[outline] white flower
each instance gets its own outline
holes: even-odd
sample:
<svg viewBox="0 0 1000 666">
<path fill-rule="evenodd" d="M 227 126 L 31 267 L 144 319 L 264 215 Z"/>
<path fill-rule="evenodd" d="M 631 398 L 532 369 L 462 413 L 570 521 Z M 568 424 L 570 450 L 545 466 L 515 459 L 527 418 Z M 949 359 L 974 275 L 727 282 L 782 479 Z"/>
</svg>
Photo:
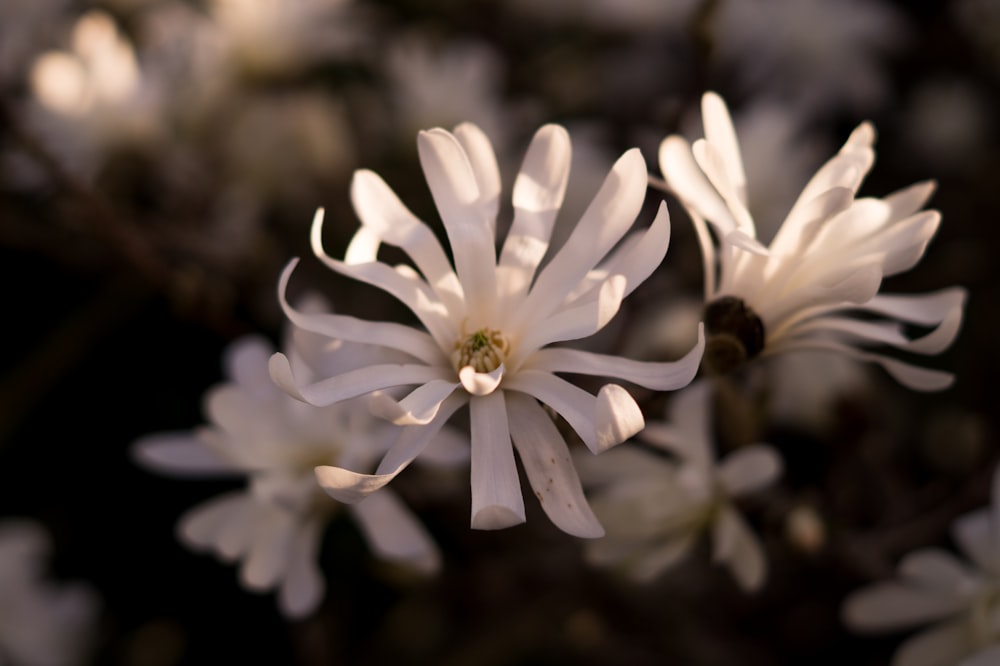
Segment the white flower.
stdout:
<svg viewBox="0 0 1000 666">
<path fill-rule="evenodd" d="M 592 507 L 607 529 L 606 537 L 587 543 L 585 554 L 590 563 L 603 566 L 616 565 L 637 582 L 650 581 L 685 557 L 706 532 L 712 535 L 713 560 L 726 566 L 744 590 L 755 591 L 765 581 L 766 559 L 761 544 L 734 505 L 735 499 L 768 486 L 781 474 L 781 459 L 771 447 L 760 444 L 743 446 L 716 462 L 711 441 L 711 385 L 702 379 L 674 396 L 669 407 L 668 422 L 649 423 L 637 439 L 669 453 L 669 457 L 637 447 L 623 447 L 608 453 L 605 466 L 586 464 L 581 469 L 587 488 L 594 487 Z"/>
<path fill-rule="evenodd" d="M 324 580 L 317 561 L 323 529 L 340 506 L 329 499 L 316 484 L 313 468 L 320 464 L 339 464 L 352 469 L 367 469 L 402 429 L 371 416 L 365 406 L 352 401 L 319 410 L 289 397 L 271 382 L 266 367 L 273 348 L 263 339 L 251 335 L 233 343 L 224 357 L 230 381 L 212 389 L 207 395 L 205 408 L 211 423 L 192 432 L 153 434 L 136 441 L 134 452 L 139 463 L 154 471 L 179 477 L 247 476 L 247 488 L 224 494 L 190 510 L 178 523 L 179 538 L 192 549 L 216 551 L 224 561 L 241 560 L 240 579 L 245 588 L 262 591 L 278 587 L 280 608 L 289 617 L 303 617 L 313 612 L 323 598 Z M 377 557 L 399 562 L 425 574 L 438 570 L 440 555 L 430 536 L 395 494 L 388 489 L 348 508 Z M 367 355 L 363 345 L 336 345 L 332 353 L 321 357 L 337 368 L 349 367 Z M 448 440 L 441 439 L 429 460 L 441 462 L 457 453 L 464 460 L 464 444 L 447 449 Z M 315 356 L 300 344 L 296 351 Z"/>
<path fill-rule="evenodd" d="M 876 633 L 907 629 L 931 623 L 937 624 L 905 640 L 894 655 L 893 666 L 989 666 L 1000 663 L 1000 467 L 992 478 L 992 505 L 961 517 L 952 524 L 952 536 L 969 561 L 963 561 L 943 549 L 925 548 L 912 552 L 900 561 L 897 580 L 877 583 L 848 595 L 841 609 L 845 623 L 855 631 Z"/>
<path fill-rule="evenodd" d="M 934 189 L 932 182 L 919 183 L 882 198 L 856 198 L 857 192 L 874 159 L 874 129 L 864 122 L 855 130 L 839 153 L 820 168 L 803 190 L 768 247 L 758 242 L 755 223 L 747 207 L 747 184 L 736 136 L 726 105 L 716 94 L 706 93 L 702 106 L 706 137 L 690 145 L 680 136 L 669 136 L 660 145 L 659 162 L 668 187 L 681 199 L 695 224 L 705 262 L 706 328 L 709 337 L 705 364 L 723 372 L 750 358 L 800 349 L 831 349 L 880 365 L 901 383 L 918 390 L 941 390 L 952 383 L 952 374 L 923 368 L 863 349 L 872 344 L 890 345 L 910 353 L 935 355 L 950 346 L 960 328 L 966 294 L 964 288 L 951 288 L 924 295 L 879 295 L 882 278 L 907 270 L 918 262 L 941 221 L 938 211 L 920 210 Z M 900 322 L 933 329 L 922 337 L 913 339 L 907 336 Z M 720 247 L 716 248 L 705 221 L 712 225 Z"/>
<path fill-rule="evenodd" d="M 299 327 L 336 338 L 364 341 L 402 352 L 409 358 L 400 364 L 377 364 L 308 384 L 296 380 L 285 357 L 276 354 L 271 360 L 271 376 L 291 394 L 313 404 L 325 405 L 374 391 L 377 412 L 399 424 L 426 424 L 427 432 L 402 436 L 371 476 L 327 465 L 316 470 L 320 482 L 335 499 L 355 502 L 390 481 L 422 452 L 428 434 L 445 423 L 459 407 L 469 404 L 471 419 L 471 527 L 496 530 L 523 522 L 526 516 L 513 452 L 516 447 L 529 482 L 552 522 L 570 534 L 594 537 L 603 532 L 584 498 L 567 446 L 541 402 L 561 415 L 594 454 L 626 440 L 643 427 L 642 413 L 623 387 L 607 383 L 595 396 L 555 374 L 565 372 L 618 378 L 657 390 L 672 390 L 688 384 L 697 370 L 704 339 L 677 363 L 644 363 L 567 348 L 549 347 L 552 343 L 583 338 L 598 332 L 616 313 L 623 299 L 662 262 L 669 239 L 669 221 L 664 204 L 649 229 L 626 236 L 644 201 L 647 181 L 646 163 L 636 148 L 625 153 L 616 163 L 566 243 L 539 269 L 565 189 L 570 163 L 570 143 L 566 130 L 556 125 L 543 126 L 534 137 L 513 188 L 514 218 L 498 259 L 494 240 L 501 185 L 494 151 L 485 135 L 473 124 L 461 124 L 452 133 L 436 128 L 417 135 L 421 164 L 453 251 L 455 269 L 431 229 L 407 210 L 386 183 L 372 171 L 358 170 L 352 180 L 351 199 L 362 224 L 341 262 L 326 255 L 321 244 L 322 210 L 317 213 L 312 236 L 314 253 L 334 271 L 384 289 L 408 306 L 426 330 L 389 322 L 370 322 L 339 315 L 305 315 L 283 303 L 287 316 Z M 380 243 L 402 248 L 415 265 L 390 266 L 376 259 Z M 389 397 L 383 390 L 416 386 L 400 401 Z M 279 292 L 283 294 L 295 260 L 282 276 Z"/>
<path fill-rule="evenodd" d="M 48 535 L 39 524 L 31 520 L 7 518 L 0 522 L 0 663 L 12 666 L 70 666 L 87 663 L 96 636 L 99 602 L 96 593 L 87 585 L 80 583 L 59 584 L 45 579 L 42 565 L 46 558 L 50 547 Z"/>
</svg>

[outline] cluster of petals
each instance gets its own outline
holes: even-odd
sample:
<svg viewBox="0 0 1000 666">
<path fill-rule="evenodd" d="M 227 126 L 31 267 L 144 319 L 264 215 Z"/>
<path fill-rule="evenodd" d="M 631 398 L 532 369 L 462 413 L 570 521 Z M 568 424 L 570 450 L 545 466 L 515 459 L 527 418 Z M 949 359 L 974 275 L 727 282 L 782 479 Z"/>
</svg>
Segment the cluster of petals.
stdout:
<svg viewBox="0 0 1000 666">
<path fill-rule="evenodd" d="M 684 559 L 706 533 L 711 535 L 713 560 L 727 567 L 741 588 L 749 592 L 759 589 L 766 577 L 766 557 L 762 545 L 734 503 L 740 498 L 768 487 L 779 477 L 782 467 L 780 456 L 769 446 L 762 444 L 745 445 L 717 460 L 712 445 L 712 391 L 710 382 L 702 379 L 672 397 L 666 422 L 650 422 L 637 438 L 653 448 L 626 445 L 608 453 L 601 465 L 582 464 L 581 471 L 586 487 L 591 491 L 593 510 L 608 529 L 605 538 L 586 543 L 586 557 L 593 565 L 615 567 L 637 582 L 648 582 Z"/>
<path fill-rule="evenodd" d="M 747 181 L 734 128 L 724 101 L 714 93 L 706 93 L 701 103 L 705 137 L 691 144 L 676 134 L 665 139 L 659 148 L 659 163 L 666 185 L 682 202 L 694 222 L 704 257 L 706 303 L 727 295 L 741 299 L 761 320 L 764 331 L 763 356 L 799 349 L 834 350 L 881 366 L 900 383 L 917 390 L 940 390 L 950 385 L 954 376 L 871 351 L 869 347 L 887 345 L 911 354 L 937 354 L 949 347 L 961 327 L 966 291 L 958 286 L 920 295 L 893 295 L 879 293 L 883 278 L 908 270 L 919 261 L 940 224 L 940 213 L 922 209 L 934 190 L 932 181 L 915 184 L 882 198 L 858 197 L 859 189 L 874 160 L 874 131 L 870 123 L 859 124 L 839 152 L 819 169 L 804 188 L 771 242 L 765 246 L 757 237 L 754 221 L 747 207 Z M 907 336 L 906 325 L 929 329 L 921 338 Z"/>
<path fill-rule="evenodd" d="M 991 505 L 959 517 L 952 526 L 952 536 L 968 560 L 963 560 L 941 548 L 924 548 L 906 555 L 899 564 L 896 579 L 877 583 L 856 591 L 847 597 L 841 609 L 846 625 L 857 632 L 876 633 L 907 630 L 934 623 L 928 628 L 906 639 L 897 650 L 892 661 L 893 666 L 990 666 L 1000 662 L 1000 505 L 1000 467 L 993 475 Z"/>
<path fill-rule="evenodd" d="M 262 337 L 248 336 L 234 341 L 224 354 L 228 380 L 206 392 L 205 408 L 210 424 L 191 431 L 157 433 L 143 437 L 133 445 L 136 461 L 150 470 L 170 476 L 192 478 L 227 477 L 246 478 L 246 487 L 227 492 L 192 508 L 178 521 L 178 537 L 192 549 L 213 551 L 225 561 L 241 561 L 239 573 L 242 586 L 255 591 L 277 589 L 279 606 L 287 617 L 303 617 L 313 612 L 323 598 L 325 581 L 317 563 L 323 530 L 340 507 L 317 486 L 313 470 L 316 465 L 333 463 L 360 470 L 369 469 L 402 429 L 373 417 L 365 406 L 353 400 L 320 410 L 291 398 L 272 383 L 266 367 L 274 348 Z M 433 573 L 440 567 L 440 554 L 430 535 L 398 496 L 389 488 L 347 508 L 376 555 L 423 573 Z M 339 345 L 329 354 L 300 343 L 288 352 L 300 367 L 310 357 L 314 363 L 342 368 L 366 358 L 364 345 Z M 464 442 L 446 438 L 447 432 L 440 435 L 425 460 L 444 464 L 465 458 Z M 319 343 L 318 337 L 298 334 L 296 339 Z"/>
<path fill-rule="evenodd" d="M 619 309 L 623 299 L 655 270 L 666 254 L 670 226 L 663 203 L 650 227 L 628 233 L 644 204 L 648 180 L 647 164 L 637 148 L 620 156 L 564 245 L 543 263 L 569 175 L 571 145 L 565 128 L 546 124 L 534 136 L 512 189 L 513 219 L 498 256 L 495 240 L 501 188 L 497 159 L 490 142 L 478 127 L 465 123 L 450 132 L 439 128 L 418 133 L 419 160 L 451 247 L 454 266 L 431 228 L 409 211 L 379 175 L 367 170 L 356 171 L 351 184 L 352 203 L 361 223 L 342 260 L 328 256 L 321 245 L 322 210 L 317 213 L 312 232 L 313 252 L 334 271 L 389 292 L 411 310 L 423 328 L 392 322 L 372 322 L 337 314 L 309 314 L 294 310 L 283 297 L 295 260 L 285 270 L 278 289 L 287 316 L 297 327 L 336 339 L 367 342 L 405 355 L 403 362 L 378 364 L 308 382 L 297 376 L 281 353 L 271 358 L 271 377 L 291 395 L 314 405 L 327 405 L 373 392 L 372 410 L 408 430 L 383 457 L 374 474 L 362 474 L 336 466 L 319 466 L 315 472 L 322 486 L 339 501 L 355 502 L 387 484 L 422 453 L 428 440 L 462 405 L 470 406 L 472 528 L 500 529 L 526 520 L 514 452 L 516 448 L 530 485 L 553 524 L 571 534 L 593 538 L 603 533 L 585 498 L 566 443 L 543 404 L 560 415 L 594 454 L 630 438 L 645 425 L 639 406 L 624 387 L 610 382 L 594 395 L 557 374 L 570 373 L 616 378 L 655 390 L 675 390 L 688 384 L 698 370 L 704 340 L 674 363 L 646 363 L 552 344 L 588 337 L 603 328 Z M 382 243 L 402 249 L 413 263 L 390 266 L 376 257 Z"/>
</svg>

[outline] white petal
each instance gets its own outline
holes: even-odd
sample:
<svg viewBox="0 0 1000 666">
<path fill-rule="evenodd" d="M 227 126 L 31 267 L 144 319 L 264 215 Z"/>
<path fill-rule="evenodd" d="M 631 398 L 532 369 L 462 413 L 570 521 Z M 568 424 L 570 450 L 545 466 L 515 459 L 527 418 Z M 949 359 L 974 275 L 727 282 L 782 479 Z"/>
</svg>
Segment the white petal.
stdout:
<svg viewBox="0 0 1000 666">
<path fill-rule="evenodd" d="M 223 559 L 233 560 L 242 555 L 250 543 L 256 511 L 256 504 L 252 497 L 243 492 L 231 492 L 209 500 L 191 509 L 181 516 L 177 526 L 178 535 L 182 542 L 194 550 L 212 549 L 217 551 Z"/>
<path fill-rule="evenodd" d="M 745 197 L 745 189 L 741 192 L 736 184 L 729 181 L 728 169 L 723 157 L 720 153 L 717 146 L 707 140 L 703 139 L 694 142 L 692 146 L 692 153 L 699 166 L 722 197 L 732 214 L 736 222 L 736 230 L 740 231 L 752 238 L 756 236 L 754 224 L 744 201 Z"/>
<path fill-rule="evenodd" d="M 288 263 L 279 280 L 279 301 L 286 316 L 293 324 L 301 329 L 336 339 L 367 344 L 379 345 L 405 352 L 429 364 L 443 362 L 443 355 L 441 349 L 430 335 L 406 325 L 386 322 L 373 322 L 336 314 L 308 314 L 296 310 L 287 302 L 285 295 L 290 276 L 299 260 L 294 258 Z"/>
<path fill-rule="evenodd" d="M 172 476 L 189 477 L 214 476 L 238 473 L 241 472 L 232 462 L 222 458 L 189 433 L 158 433 L 142 437 L 133 444 L 131 450 L 132 457 L 139 465 L 156 472 Z"/>
<path fill-rule="evenodd" d="M 499 211 L 501 188 L 501 182 L 499 168 L 494 150 L 486 134 L 474 124 L 466 122 L 454 127 L 453 134 L 465 151 L 471 165 L 479 191 L 479 204 L 482 216 L 491 223 L 491 233 L 495 235 L 495 223 Z"/>
<path fill-rule="evenodd" d="M 505 285 L 509 291 L 508 297 L 522 296 L 526 293 L 536 270 L 548 248 L 553 226 L 564 196 L 569 174 L 571 149 L 569 135 L 563 127 L 551 124 L 542 127 L 535 134 L 525 156 L 514 184 L 512 199 L 514 211 L 514 217 L 500 256 L 499 265 L 506 271 L 504 281 L 512 284 Z"/>
<path fill-rule="evenodd" d="M 846 599 L 841 610 L 845 624 L 854 631 L 875 633 L 910 628 L 947 617 L 961 610 L 964 605 L 954 597 L 942 595 L 937 591 L 898 582 L 881 582 L 851 593 Z"/>
<path fill-rule="evenodd" d="M 650 582 L 665 571 L 681 562 L 691 551 L 697 541 L 699 533 L 683 533 L 672 536 L 662 543 L 648 550 L 644 550 L 635 556 L 629 567 L 629 572 L 633 579 L 641 583 Z"/>
<path fill-rule="evenodd" d="M 964 620 L 939 625 L 910 638 L 903 642 L 893 657 L 892 666 L 946 666 L 958 663 L 973 652 L 975 643 L 970 624 Z"/>
<path fill-rule="evenodd" d="M 552 420 L 533 398 L 514 392 L 505 394 L 509 416 L 510 432 L 530 484 L 543 509 L 555 525 L 565 532 L 578 537 L 591 538 L 602 536 L 605 532 L 589 506 L 567 446 Z"/>
<path fill-rule="evenodd" d="M 954 595 L 964 597 L 974 592 L 978 584 L 972 572 L 951 553 L 937 548 L 924 548 L 908 554 L 901 561 L 899 567 L 899 575 L 908 581 L 926 588 L 935 590 L 944 595 Z"/>
<path fill-rule="evenodd" d="M 603 328 L 618 312 L 626 291 L 627 280 L 622 275 L 614 275 L 603 282 L 597 292 L 597 298 L 591 299 L 555 313 L 539 324 L 533 326 L 527 330 L 518 345 L 513 358 L 517 359 L 553 342 L 572 340 L 591 336 Z"/>
<path fill-rule="evenodd" d="M 522 494 L 513 452 L 503 390 L 488 395 L 475 397 L 470 400 L 471 434 L 472 447 L 471 456 L 471 481 L 472 499 L 471 528 L 492 530 L 501 529 L 524 522 L 525 518 Z"/>
<path fill-rule="evenodd" d="M 315 406 L 326 406 L 378 390 L 399 386 L 422 384 L 436 380 L 448 380 L 449 369 L 416 364 L 383 364 L 370 366 L 347 372 L 307 385 L 299 385 L 292 373 L 287 357 L 277 352 L 270 360 L 269 367 L 272 379 L 292 397 Z"/>
<path fill-rule="evenodd" d="M 279 508 L 261 506 L 255 524 L 253 536 L 239 573 L 241 584 L 248 589 L 261 591 L 272 589 L 284 575 L 288 561 L 289 545 L 297 528 L 297 516 Z"/>
<path fill-rule="evenodd" d="M 333 466 L 317 466 L 314 471 L 319 484 L 330 496 L 341 502 L 351 504 L 356 503 L 387 484 L 408 466 L 424 449 L 433 438 L 437 436 L 444 424 L 465 401 L 453 395 L 442 403 L 437 415 L 431 422 L 425 425 L 406 426 L 399 431 L 398 438 L 379 465 L 374 474 L 365 474 Z"/>
<path fill-rule="evenodd" d="M 477 372 L 472 366 L 463 367 L 459 372 L 459 378 L 462 385 L 472 396 L 484 396 L 493 392 L 500 384 L 503 378 L 506 368 L 505 364 L 501 363 L 498 367 L 488 373 Z"/>
<path fill-rule="evenodd" d="M 403 563 L 423 573 L 434 573 L 440 568 L 440 554 L 432 538 L 413 513 L 387 488 L 351 505 L 351 512 L 371 548 L 379 558 Z"/>
<path fill-rule="evenodd" d="M 660 145 L 658 155 L 660 169 L 670 189 L 685 203 L 685 207 L 696 210 L 698 216 L 709 221 L 723 234 L 736 229 L 736 222 L 722 198 L 706 177 L 694 159 L 690 145 L 682 137 L 674 135 L 666 138 Z"/>
<path fill-rule="evenodd" d="M 381 391 L 373 393 L 369 402 L 370 412 L 397 425 L 419 425 L 428 423 L 435 417 L 442 402 L 460 385 L 456 382 L 444 380 L 433 380 L 418 387 L 399 402 Z"/>
<path fill-rule="evenodd" d="M 614 384 L 607 384 L 600 389 L 597 398 L 594 417 L 596 434 L 595 449 L 598 454 L 627 440 L 642 430 L 645 424 L 642 412 L 632 396 L 623 388 Z"/>
<path fill-rule="evenodd" d="M 757 537 L 739 514 L 729 505 L 719 508 L 713 528 L 713 560 L 727 565 L 737 582 L 744 591 L 753 592 L 760 588 L 766 575 L 766 561 L 762 547 Z"/>
<path fill-rule="evenodd" d="M 263 337 L 255 335 L 248 335 L 238 339 L 226 348 L 223 354 L 223 361 L 227 376 L 242 389 L 258 397 L 272 396 L 273 385 L 270 381 L 267 372 L 267 362 L 270 355 L 274 353 L 273 345 Z"/>
<path fill-rule="evenodd" d="M 582 389 L 548 372 L 530 369 L 522 369 L 515 374 L 507 377 L 504 390 L 520 391 L 536 398 L 560 414 L 577 433 L 591 452 L 598 453 L 594 417 L 596 402 L 595 397 Z"/>
<path fill-rule="evenodd" d="M 780 475 L 783 467 L 781 458 L 777 451 L 767 445 L 748 445 L 740 448 L 725 457 L 718 469 L 719 477 L 728 494 L 734 497 L 760 489 L 774 482 Z"/>
<path fill-rule="evenodd" d="M 364 225 L 372 230 L 385 242 L 405 250 L 426 279 L 428 283 L 449 310 L 461 310 L 463 299 L 462 289 L 444 250 L 431 229 L 408 210 L 388 185 L 374 172 L 362 169 L 355 172 L 351 184 L 351 198 L 355 210 Z"/>
<path fill-rule="evenodd" d="M 289 545 L 288 564 L 285 578 L 279 591 L 279 605 L 283 613 L 291 619 L 303 618 L 313 613 L 323 598 L 325 585 L 324 576 L 318 564 L 323 524 L 319 519 L 308 519 L 300 524 Z"/>
<path fill-rule="evenodd" d="M 720 96 L 712 92 L 708 92 L 703 95 L 701 105 L 703 122 L 706 140 L 714 146 L 719 152 L 727 179 L 735 191 L 741 204 L 747 206 L 746 179 L 736 134 L 731 118 L 725 103 Z"/>
<path fill-rule="evenodd" d="M 473 168 L 463 147 L 453 135 L 441 129 L 420 132 L 418 136 L 418 149 L 421 165 L 448 236 L 458 277 L 464 291 L 467 308 L 491 306 L 496 292 L 496 260 L 493 232 L 494 222 L 484 216 L 485 212 L 480 203 L 480 191 Z M 473 326 L 479 326 L 484 322 L 472 321 Z M 488 317 L 488 311 L 482 315 Z"/>
<path fill-rule="evenodd" d="M 616 378 L 634 383 L 653 390 L 675 390 L 688 385 L 697 374 L 704 348 L 704 333 L 703 324 L 699 324 L 699 335 L 697 344 L 681 359 L 671 362 L 645 362 L 566 348 L 555 347 L 538 350 L 525 364 L 525 368 L 555 372 L 568 372 Z"/>
<path fill-rule="evenodd" d="M 645 161 L 637 148 L 626 152 L 615 164 L 600 189 L 565 243 L 548 264 L 539 274 L 522 307 L 513 314 L 515 321 L 512 328 L 521 330 L 527 322 L 536 322 L 548 316 L 623 236 L 636 219 L 644 199 L 648 178 Z"/>
</svg>

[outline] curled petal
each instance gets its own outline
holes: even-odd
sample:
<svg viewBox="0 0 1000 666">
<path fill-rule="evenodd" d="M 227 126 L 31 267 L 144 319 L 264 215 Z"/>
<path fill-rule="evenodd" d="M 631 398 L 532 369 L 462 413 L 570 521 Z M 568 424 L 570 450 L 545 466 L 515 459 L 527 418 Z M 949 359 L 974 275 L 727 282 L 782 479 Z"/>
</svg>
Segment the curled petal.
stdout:
<svg viewBox="0 0 1000 666">
<path fill-rule="evenodd" d="M 445 380 L 433 380 L 420 386 L 400 401 L 395 400 L 387 394 L 380 391 L 373 393 L 369 402 L 369 408 L 372 413 L 397 425 L 420 425 L 428 423 L 435 417 L 442 402 L 458 387 L 458 383 Z"/>
<path fill-rule="evenodd" d="M 502 362 L 498 367 L 488 373 L 477 372 L 472 366 L 463 367 L 459 372 L 459 378 L 462 385 L 468 392 L 474 396 L 484 396 L 493 392 L 500 384 L 503 378 L 506 367 Z"/>
<path fill-rule="evenodd" d="M 602 452 L 625 441 L 642 430 L 645 424 L 642 413 L 634 399 L 624 388 L 614 384 L 609 384 L 602 387 L 598 393 L 595 410 L 595 448 L 597 452 Z"/>
</svg>

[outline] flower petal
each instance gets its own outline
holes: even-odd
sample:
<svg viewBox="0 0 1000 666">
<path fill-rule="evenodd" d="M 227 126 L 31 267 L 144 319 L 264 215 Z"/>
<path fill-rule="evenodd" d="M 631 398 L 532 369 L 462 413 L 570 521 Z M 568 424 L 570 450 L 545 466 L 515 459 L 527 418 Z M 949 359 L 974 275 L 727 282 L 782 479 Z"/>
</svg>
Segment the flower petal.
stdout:
<svg viewBox="0 0 1000 666">
<path fill-rule="evenodd" d="M 289 545 L 288 560 L 286 575 L 278 594 L 279 606 L 285 616 L 294 619 L 306 617 L 315 611 L 322 599 L 325 591 L 325 580 L 318 563 L 323 524 L 320 520 L 309 518 L 300 524 Z"/>
<path fill-rule="evenodd" d="M 500 384 L 503 378 L 506 367 L 503 362 L 499 366 L 489 373 L 478 372 L 471 366 L 466 366 L 460 369 L 459 374 L 459 378 L 462 385 L 468 392 L 474 396 L 484 396 L 493 392 Z"/>
<path fill-rule="evenodd" d="M 598 453 L 605 451 L 627 440 L 642 430 L 645 424 L 642 412 L 632 396 L 623 388 L 614 384 L 607 384 L 600 389 L 597 398 L 594 417 L 596 434 L 595 449 Z"/>
<path fill-rule="evenodd" d="M 689 143 L 681 136 L 671 135 L 661 142 L 658 153 L 659 165 L 663 176 L 672 192 L 681 200 L 692 215 L 709 221 L 723 234 L 736 229 L 736 221 L 720 195 L 708 180 L 695 160 Z"/>
<path fill-rule="evenodd" d="M 236 559 L 244 553 L 251 540 L 255 511 L 257 504 L 253 498 L 244 492 L 236 491 L 220 495 L 190 509 L 178 520 L 177 530 L 179 539 L 192 550 L 202 550 L 209 549 L 217 551 L 224 560 L 231 561 Z"/>
<path fill-rule="evenodd" d="M 496 530 L 512 526 L 525 521 L 523 501 L 509 430 L 507 413 L 503 390 L 482 396 L 476 396 L 470 400 L 471 434 L 471 485 L 472 495 L 471 528 L 476 529 Z"/>
<path fill-rule="evenodd" d="M 296 516 L 280 508 L 261 504 L 258 508 L 258 512 L 248 550 L 239 571 L 240 583 L 249 590 L 262 591 L 272 589 L 283 576 L 287 566 L 288 548 L 297 527 Z"/>
<path fill-rule="evenodd" d="M 273 396 L 274 385 L 269 379 L 266 368 L 268 359 L 274 350 L 270 342 L 261 336 L 255 335 L 248 335 L 238 339 L 225 349 L 223 353 L 223 363 L 226 370 L 226 375 L 241 389 L 250 393 L 259 399 Z"/>
<path fill-rule="evenodd" d="M 370 412 L 397 425 L 420 425 L 428 423 L 435 417 L 442 402 L 458 387 L 460 383 L 444 380 L 433 380 L 419 386 L 399 402 L 387 394 L 380 391 L 373 393 L 369 402 Z"/>
<path fill-rule="evenodd" d="M 578 339 L 590 336 L 599 331 L 617 314 L 625 294 L 627 281 L 622 275 L 613 275 L 602 282 L 597 291 L 597 297 L 556 312 L 540 323 L 531 327 L 521 339 L 511 360 L 513 365 L 526 356 L 553 342 Z"/>
<path fill-rule="evenodd" d="M 730 184 L 743 207 L 747 205 L 746 179 L 736 134 L 727 106 L 721 97 L 713 92 L 707 92 L 702 96 L 701 107 L 705 138 L 718 152 L 726 179 Z"/>
<path fill-rule="evenodd" d="M 751 592 L 758 590 L 763 584 L 767 568 L 765 556 L 761 543 L 742 517 L 731 506 L 727 505 L 718 510 L 713 529 L 713 560 L 725 564 L 730 570 L 737 582 L 744 591 Z"/>
<path fill-rule="evenodd" d="M 672 535 L 663 542 L 650 549 L 641 551 L 633 558 L 628 567 L 629 574 L 636 582 L 645 583 L 650 582 L 670 568 L 680 563 L 692 550 L 700 534 L 696 532 L 684 532 Z"/>
<path fill-rule="evenodd" d="M 425 574 L 436 572 L 440 567 L 441 560 L 439 550 L 430 535 L 416 517 L 391 490 L 383 489 L 350 506 L 351 513 L 375 555 L 382 559 L 399 562 Z"/>
<path fill-rule="evenodd" d="M 852 593 L 846 599 L 841 610 L 844 623 L 854 631 L 875 633 L 905 629 L 941 619 L 962 610 L 963 604 L 954 597 L 942 596 L 939 591 L 893 581 L 877 583 Z"/>
<path fill-rule="evenodd" d="M 524 369 L 542 370 L 549 372 L 567 372 L 616 378 L 654 390 L 676 390 L 689 384 L 697 374 L 704 348 L 704 326 L 700 323 L 698 342 L 683 358 L 672 362 L 644 362 L 568 348 L 554 347 L 538 350 L 525 364 Z"/>
<path fill-rule="evenodd" d="M 510 433 L 530 484 L 543 509 L 553 523 L 563 531 L 575 536 L 586 538 L 601 537 L 605 532 L 589 506 L 566 444 L 549 416 L 534 399 L 516 392 L 505 393 L 509 417 Z"/>
<path fill-rule="evenodd" d="M 938 625 L 904 641 L 894 654 L 892 666 L 940 666 L 948 664 L 958 664 L 972 653 L 976 644 L 971 624 L 967 621 L 959 620 Z"/>
<path fill-rule="evenodd" d="M 469 160 L 479 191 L 479 203 L 482 217 L 491 224 L 491 235 L 496 236 L 495 222 L 499 212 L 501 188 L 501 180 L 496 155 L 486 134 L 478 126 L 465 121 L 454 128 L 453 134 L 464 150 Z"/>
<path fill-rule="evenodd" d="M 515 374 L 508 376 L 504 386 L 505 390 L 520 391 L 536 398 L 550 407 L 563 417 L 593 453 L 597 453 L 596 432 L 594 419 L 595 397 L 582 389 L 567 381 L 548 372 L 531 369 L 521 369 Z"/>
<path fill-rule="evenodd" d="M 756 444 L 742 447 L 725 457 L 718 469 L 720 479 L 728 494 L 733 497 L 760 489 L 774 482 L 780 475 L 783 467 L 782 460 L 778 452 L 769 446 Z"/>
<path fill-rule="evenodd" d="M 232 462 L 221 457 L 189 433 L 158 433 L 142 437 L 133 444 L 130 451 L 135 462 L 143 467 L 156 472 L 172 476 L 185 477 L 196 477 L 238 474 L 241 470 Z"/>
</svg>

